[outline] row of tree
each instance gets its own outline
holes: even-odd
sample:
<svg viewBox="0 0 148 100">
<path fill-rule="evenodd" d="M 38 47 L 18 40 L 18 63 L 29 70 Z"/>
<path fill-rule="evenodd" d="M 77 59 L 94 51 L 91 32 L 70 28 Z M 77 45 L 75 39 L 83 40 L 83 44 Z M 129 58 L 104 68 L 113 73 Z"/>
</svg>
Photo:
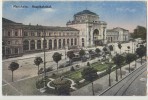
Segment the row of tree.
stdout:
<svg viewBox="0 0 148 100">
<path fill-rule="evenodd" d="M 147 29 L 145 27 L 141 26 L 137 26 L 135 30 L 134 28 L 134 31 L 131 35 L 131 37 L 135 39 L 136 38 L 141 38 L 145 40 L 146 40 L 146 35 L 147 31 L 146 33 Z"/>
<path fill-rule="evenodd" d="M 122 55 L 117 54 L 113 59 L 114 63 L 116 66 L 116 81 L 118 81 L 118 75 L 117 70 L 120 69 L 120 76 L 122 79 L 122 69 L 121 69 L 124 63 L 130 64 L 129 65 L 129 74 L 131 70 L 130 65 L 131 62 L 135 61 L 135 66 L 136 68 L 136 64 L 137 54 L 141 59 L 141 63 L 142 61 L 142 57 L 143 57 L 145 53 L 140 53 L 142 52 L 146 52 L 145 49 L 147 47 L 140 46 L 138 49 L 137 47 L 136 54 L 129 53 L 125 56 L 127 57 L 125 57 Z M 90 66 L 89 62 L 87 65 L 90 67 L 88 67 L 83 69 L 82 73 L 81 71 L 82 76 L 85 80 L 90 81 L 92 84 L 92 94 L 95 95 L 94 91 L 93 82 L 98 76 L 97 74 L 97 70 Z M 111 86 L 111 82 L 110 75 L 112 71 L 112 66 L 109 65 L 107 71 L 106 69 L 106 73 L 108 73 L 109 77 L 109 86 Z"/>
</svg>

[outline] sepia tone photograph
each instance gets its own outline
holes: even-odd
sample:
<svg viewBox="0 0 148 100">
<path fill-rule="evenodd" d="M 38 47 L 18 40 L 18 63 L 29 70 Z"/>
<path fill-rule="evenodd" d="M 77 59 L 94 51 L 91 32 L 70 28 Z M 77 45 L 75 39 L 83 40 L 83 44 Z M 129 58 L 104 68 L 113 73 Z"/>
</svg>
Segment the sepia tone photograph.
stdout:
<svg viewBox="0 0 148 100">
<path fill-rule="evenodd" d="M 147 96 L 147 1 L 32 1 L 21 1 L 2 1 L 2 96 Z"/>
</svg>

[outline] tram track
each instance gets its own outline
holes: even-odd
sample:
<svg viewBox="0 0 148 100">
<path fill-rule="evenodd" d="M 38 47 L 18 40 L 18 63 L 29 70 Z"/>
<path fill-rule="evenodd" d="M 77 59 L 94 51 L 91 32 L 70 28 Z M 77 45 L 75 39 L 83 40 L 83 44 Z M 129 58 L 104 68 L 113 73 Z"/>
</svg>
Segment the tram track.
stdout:
<svg viewBox="0 0 148 100">
<path fill-rule="evenodd" d="M 116 93 L 116 94 L 113 96 L 118 95 L 118 96 L 123 96 L 126 92 L 130 86 L 145 71 L 146 71 L 146 67 L 144 67 L 142 66 L 143 68 L 138 73 L 135 73 L 134 75 L 132 75 L 132 77 L 130 77 L 130 79 L 128 79 L 128 81 L 126 82 L 126 84 L 123 85 Z M 123 88 L 123 91 L 122 91 Z M 127 85 L 128 84 L 128 85 Z"/>
<path fill-rule="evenodd" d="M 146 71 L 147 67 L 146 69 L 146 63 L 142 65 L 138 68 L 132 72 L 128 75 L 126 76 L 121 80 L 107 89 L 103 91 L 103 92 L 98 95 L 100 96 L 104 96 L 102 95 L 106 96 L 111 95 L 114 96 L 112 95 L 117 96 L 115 95 L 119 96 L 124 95 L 126 91 L 127 91 L 130 86 L 136 79 L 138 77 L 145 71 Z"/>
</svg>

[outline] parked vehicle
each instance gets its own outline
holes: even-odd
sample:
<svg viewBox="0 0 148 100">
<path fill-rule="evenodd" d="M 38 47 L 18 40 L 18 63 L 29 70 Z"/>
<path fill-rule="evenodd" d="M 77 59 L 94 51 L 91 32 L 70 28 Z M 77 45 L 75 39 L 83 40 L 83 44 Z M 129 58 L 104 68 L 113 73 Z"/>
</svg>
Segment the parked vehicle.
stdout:
<svg viewBox="0 0 148 100">
<path fill-rule="evenodd" d="M 51 67 L 49 67 L 45 69 L 46 72 L 49 72 L 53 70 L 53 68 Z M 40 74 L 44 73 L 44 70 L 43 68 L 39 68 L 41 69 L 37 72 Z"/>
<path fill-rule="evenodd" d="M 81 61 L 81 58 L 79 57 L 73 57 L 72 62 L 79 61 Z"/>
<path fill-rule="evenodd" d="M 66 62 L 60 65 L 59 68 L 62 68 L 70 66 L 70 62 L 68 61 L 66 61 Z"/>
</svg>

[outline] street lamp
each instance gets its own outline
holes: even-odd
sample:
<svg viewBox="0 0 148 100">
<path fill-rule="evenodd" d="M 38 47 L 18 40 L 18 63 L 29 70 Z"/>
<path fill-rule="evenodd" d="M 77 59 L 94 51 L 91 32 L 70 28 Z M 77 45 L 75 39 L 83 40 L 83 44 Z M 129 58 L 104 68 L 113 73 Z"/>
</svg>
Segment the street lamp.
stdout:
<svg viewBox="0 0 148 100">
<path fill-rule="evenodd" d="M 103 41 L 105 45 L 105 27 L 103 27 Z"/>
<path fill-rule="evenodd" d="M 65 61 L 66 59 L 66 54 L 67 56 L 66 51 L 66 44 L 65 47 Z"/>
<path fill-rule="evenodd" d="M 44 90 L 46 87 L 46 64 L 45 51 L 45 30 L 43 28 L 43 37 L 42 38 L 43 42 L 43 46 L 44 58 L 44 81 L 43 79 L 44 83 Z"/>
<path fill-rule="evenodd" d="M 134 41 L 134 54 L 136 50 L 136 43 Z"/>
</svg>

